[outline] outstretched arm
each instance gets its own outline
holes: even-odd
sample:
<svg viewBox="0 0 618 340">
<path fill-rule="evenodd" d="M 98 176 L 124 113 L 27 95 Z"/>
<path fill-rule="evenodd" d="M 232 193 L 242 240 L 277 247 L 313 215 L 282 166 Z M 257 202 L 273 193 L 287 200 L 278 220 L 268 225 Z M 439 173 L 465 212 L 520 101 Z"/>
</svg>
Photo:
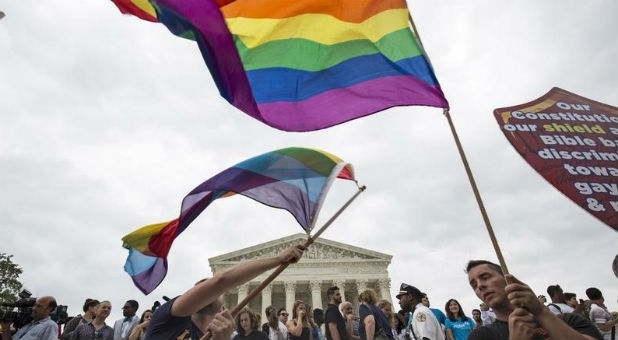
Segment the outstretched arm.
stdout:
<svg viewBox="0 0 618 340">
<path fill-rule="evenodd" d="M 302 245 L 297 245 L 289 248 L 280 254 L 274 257 L 259 259 L 238 264 L 222 272 L 217 274 L 212 278 L 202 282 L 193 287 L 176 299 L 171 309 L 171 315 L 182 317 L 191 315 L 214 301 L 226 291 L 233 287 L 244 283 L 254 278 L 264 272 L 278 266 L 278 265 L 297 262 L 306 248 Z"/>
</svg>

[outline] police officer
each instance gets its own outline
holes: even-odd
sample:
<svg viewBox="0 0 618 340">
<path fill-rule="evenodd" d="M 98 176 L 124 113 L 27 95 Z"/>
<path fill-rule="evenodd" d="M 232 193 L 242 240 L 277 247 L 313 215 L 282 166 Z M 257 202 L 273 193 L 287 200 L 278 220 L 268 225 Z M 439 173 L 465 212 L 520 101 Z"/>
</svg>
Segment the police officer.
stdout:
<svg viewBox="0 0 618 340">
<path fill-rule="evenodd" d="M 418 288 L 402 282 L 399 293 L 395 296 L 399 299 L 400 308 L 405 312 L 410 312 L 411 316 L 408 322 L 407 331 L 407 337 L 412 340 L 445 340 L 444 334 L 438 321 L 432 311 L 421 303 L 423 294 Z"/>
</svg>

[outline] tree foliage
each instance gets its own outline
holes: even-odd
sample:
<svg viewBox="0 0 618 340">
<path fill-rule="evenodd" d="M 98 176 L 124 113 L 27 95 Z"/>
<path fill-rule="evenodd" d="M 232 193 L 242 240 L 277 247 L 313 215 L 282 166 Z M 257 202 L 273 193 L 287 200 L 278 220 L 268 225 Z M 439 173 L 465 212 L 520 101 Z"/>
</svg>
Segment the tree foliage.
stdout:
<svg viewBox="0 0 618 340">
<path fill-rule="evenodd" d="M 17 300 L 17 296 L 22 287 L 22 283 L 18 280 L 23 271 L 22 268 L 13 262 L 12 259 L 13 255 L 10 255 L 0 252 L 0 303 L 5 302 L 13 302 Z"/>
</svg>

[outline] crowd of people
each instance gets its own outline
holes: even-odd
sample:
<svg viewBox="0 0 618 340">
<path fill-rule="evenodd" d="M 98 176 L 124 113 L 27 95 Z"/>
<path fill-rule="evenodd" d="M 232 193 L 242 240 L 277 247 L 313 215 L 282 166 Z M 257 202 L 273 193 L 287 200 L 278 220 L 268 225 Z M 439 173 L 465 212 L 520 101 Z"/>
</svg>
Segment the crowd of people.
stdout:
<svg viewBox="0 0 618 340">
<path fill-rule="evenodd" d="M 551 301 L 548 305 L 544 295 L 536 295 L 529 286 L 511 274 L 504 275 L 500 266 L 488 261 L 469 261 L 466 271 L 471 288 L 482 302 L 479 309 L 473 309 L 469 318 L 457 299 L 449 299 L 442 310 L 430 307 L 428 296 L 416 287 L 403 282 L 396 296 L 401 309 L 395 313 L 389 300 L 379 300 L 374 289 L 366 289 L 359 294 L 358 309 L 349 301 L 344 301 L 338 287 L 332 286 L 327 291 L 328 304 L 325 310 L 314 308 L 300 300 L 296 300 L 291 311 L 270 305 L 264 311 L 267 322 L 260 326 L 260 314 L 245 307 L 234 317 L 223 306 L 222 295 L 229 289 L 249 281 L 262 273 L 279 265 L 298 262 L 305 249 L 302 245 L 289 248 L 277 256 L 245 262 L 234 266 L 208 279 L 201 280 L 184 293 L 166 302 L 154 311 L 147 309 L 138 316 L 139 303 L 134 300 L 126 301 L 123 307 L 123 318 L 114 322 L 113 327 L 105 323 L 112 307 L 110 301 L 86 300 L 83 306 L 83 314 L 73 317 L 60 333 L 58 325 L 49 318 L 57 304 L 52 296 L 40 297 L 32 308 L 32 321 L 20 328 L 13 330 L 10 322 L 2 322 L 2 339 L 40 339 L 85 340 L 104 339 L 201 339 L 210 337 L 215 340 L 427 340 L 536 339 L 585 339 L 616 340 L 618 313 L 610 313 L 605 306 L 602 292 L 595 287 L 585 290 L 589 301 L 578 300 L 576 294 L 564 293 L 560 285 L 551 285 L 546 289 Z"/>
</svg>

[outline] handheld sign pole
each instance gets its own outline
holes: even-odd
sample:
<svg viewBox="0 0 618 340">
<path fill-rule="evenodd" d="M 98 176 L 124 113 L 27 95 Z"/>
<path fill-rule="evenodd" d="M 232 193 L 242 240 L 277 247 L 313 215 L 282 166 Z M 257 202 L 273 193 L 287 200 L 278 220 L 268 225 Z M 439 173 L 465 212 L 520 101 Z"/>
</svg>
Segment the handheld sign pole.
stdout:
<svg viewBox="0 0 618 340">
<path fill-rule="evenodd" d="M 234 307 L 229 313 L 234 317 L 256 296 L 269 284 L 282 272 L 291 264 L 289 263 L 281 264 L 275 271 L 274 271 L 259 285 L 250 291 L 247 296 Z M 313 236 L 309 237 L 303 245 L 308 248 L 330 225 L 366 188 L 366 186 L 359 186 L 358 191 L 324 224 Z M 200 339 L 205 340 L 211 339 L 212 335 L 209 331 Z"/>
<path fill-rule="evenodd" d="M 473 176 L 463 149 L 460 142 L 453 123 L 448 109 L 444 109 L 444 114 L 447 119 L 461 158 L 465 168 L 466 172 L 484 221 L 487 230 L 502 270 L 505 275 L 509 273 L 507 266 L 496 238 L 488 216 L 478 189 Z M 420 47 L 424 50 L 420 36 L 410 13 L 409 14 L 409 20 Z M 430 65 L 431 63 L 427 54 L 423 51 Z"/>
<path fill-rule="evenodd" d="M 453 135 L 461 158 L 471 185 L 485 224 L 488 233 L 503 272 L 505 275 L 509 273 L 500 248 L 496 238 L 487 213 L 485 209 L 484 205 L 470 168 L 466 157 L 458 137 L 448 109 L 444 109 L 444 114 L 447 118 L 451 131 Z"/>
</svg>

